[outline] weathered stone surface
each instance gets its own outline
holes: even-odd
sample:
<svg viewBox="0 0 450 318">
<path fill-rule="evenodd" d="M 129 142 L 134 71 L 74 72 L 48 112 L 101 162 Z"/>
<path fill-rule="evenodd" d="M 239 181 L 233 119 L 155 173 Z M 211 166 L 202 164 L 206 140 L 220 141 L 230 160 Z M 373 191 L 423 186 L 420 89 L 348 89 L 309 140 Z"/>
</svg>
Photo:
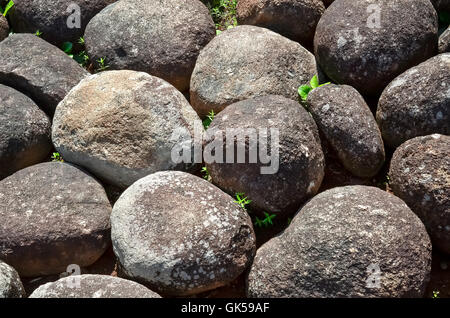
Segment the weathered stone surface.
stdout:
<svg viewBox="0 0 450 318">
<path fill-rule="evenodd" d="M 340 86 L 331 84 L 313 90 L 308 96 L 307 102 L 308 108 L 317 124 L 319 129 L 330 145 L 337 154 L 344 167 L 357 177 L 371 177 L 377 174 L 384 162 L 385 156 L 383 141 L 375 119 L 369 107 L 357 90 L 350 86 L 344 85 Z"/>
<path fill-rule="evenodd" d="M 2 15 L 0 15 L 0 41 L 2 41 L 6 38 L 8 37 L 9 31 L 9 25 L 7 19 Z"/>
<path fill-rule="evenodd" d="M 52 139 L 56 149 L 61 153 L 66 161 L 83 166 L 99 177 L 111 184 L 123 188 L 127 187 L 137 180 L 151 173 L 162 170 L 180 170 L 192 168 L 195 164 L 174 163 L 171 156 L 172 148 L 181 141 L 171 139 L 175 129 L 186 129 L 188 136 L 181 137 L 183 142 L 194 138 L 194 124 L 199 128 L 201 134 L 203 129 L 199 118 L 182 94 L 166 81 L 143 72 L 127 71 L 123 70 L 103 72 L 89 77 L 79 83 L 57 107 L 53 123 Z"/>
<path fill-rule="evenodd" d="M 262 211 L 279 214 L 278 218 L 291 215 L 297 211 L 301 203 L 316 194 L 321 184 L 324 173 L 324 159 L 317 127 L 313 119 L 298 103 L 284 97 L 271 95 L 250 99 L 232 104 L 216 116 L 207 131 L 206 147 L 211 147 L 221 141 L 214 138 L 216 131 L 222 131 L 224 149 L 223 162 L 205 162 L 214 183 L 231 194 L 242 192 L 251 199 L 253 208 Z M 255 135 L 253 139 L 256 143 L 265 131 L 269 137 L 265 154 L 271 155 L 271 162 L 265 162 L 258 153 L 256 163 L 251 163 L 249 156 L 253 148 L 250 140 L 251 134 L 247 129 L 252 129 Z M 242 140 L 246 139 L 245 146 L 245 163 L 237 163 L 236 150 L 243 144 L 238 137 L 230 136 L 227 141 L 227 129 L 235 129 L 238 136 L 242 136 Z M 226 157 L 231 155 L 232 148 L 235 152 L 233 163 L 227 163 Z M 279 136 L 279 150 L 276 147 L 275 131 Z M 234 147 L 226 146 L 231 142 Z M 261 142 L 258 147 L 264 146 Z"/>
<path fill-rule="evenodd" d="M 164 79 L 182 91 L 188 90 L 190 77 L 200 50 L 215 36 L 215 28 L 211 17 L 205 5 L 197 0 L 151 0 L 131 1 L 123 0 L 110 5 L 93 18 L 86 28 L 85 38 L 87 51 L 93 61 L 104 57 L 111 69 L 128 69 L 147 72 L 150 74 Z"/>
<path fill-rule="evenodd" d="M 384 91 L 380 98 L 377 111 L 377 120 L 385 142 L 392 147 L 396 147 L 409 139 L 419 136 L 435 133 L 450 134 L 450 52 L 436 56 L 417 66 L 410 69 L 392 81 Z"/>
<path fill-rule="evenodd" d="M 440 35 L 439 40 L 439 53 L 450 53 L 450 27 L 449 27 Z"/>
<path fill-rule="evenodd" d="M 202 51 L 197 61 L 191 80 L 191 103 L 201 117 L 206 115 L 213 109 L 216 114 L 231 104 L 249 98 L 272 94 L 284 96 L 298 101 L 298 87 L 302 84 L 309 81 L 316 73 L 316 65 L 314 56 L 299 44 L 269 30 L 259 27 L 244 25 L 227 30 L 212 40 Z"/>
<path fill-rule="evenodd" d="M 52 115 L 57 105 L 65 96 L 69 91 L 75 85 L 88 74 L 81 66 L 61 50 L 32 34 L 13 34 L 0 43 L 0 56 L 6 57 L 0 64 L 0 83 L 10 86 L 24 93 L 33 99 L 47 114 Z"/>
<path fill-rule="evenodd" d="M 307 47 L 312 47 L 312 43 L 314 36 L 316 26 L 321 16 L 325 10 L 325 6 L 321 0 L 239 0 L 236 9 L 238 23 L 241 25 L 245 24 L 258 26 L 270 29 L 278 33 L 302 44 Z"/>
<path fill-rule="evenodd" d="M 23 168 L 44 161 L 48 156 L 52 148 L 50 136 L 51 128 L 51 122 L 44 112 L 29 98 L 21 93 L 9 87 L 0 84 L 0 180 Z"/>
<path fill-rule="evenodd" d="M 190 295 L 222 286 L 232 281 L 240 275 L 252 261 L 255 251 L 255 237 L 251 220 L 247 213 L 236 204 L 233 198 L 203 179 L 181 172 L 170 172 L 166 171 L 153 174 L 139 180 L 125 191 L 114 206 L 111 218 L 113 247 L 125 274 L 150 286 L 150 288 L 164 295 Z"/>
<path fill-rule="evenodd" d="M 419 216 L 426 226 L 429 233 L 433 241 L 434 246 L 446 253 L 450 254 L 450 144 L 450 136 L 446 136 L 437 134 L 427 136 L 417 137 L 407 141 L 398 148 L 394 154 L 391 163 L 389 174 L 391 180 L 390 185 L 395 195 L 403 199 L 414 212 Z"/>
<path fill-rule="evenodd" d="M 348 186 L 331 189 L 316 196 L 302 208 L 286 230 L 279 236 L 274 238 L 258 249 L 248 279 L 248 296 L 253 297 L 422 297 L 429 279 L 431 264 L 431 244 L 424 226 L 419 219 L 402 200 L 377 188 L 362 186 Z M 381 275 L 379 280 L 372 280 L 377 272 Z"/>
<path fill-rule="evenodd" d="M 0 259 L 6 262 L 15 268 L 21 276 L 28 277 L 55 274 L 65 272 L 68 265 L 75 264 L 82 266 L 87 266 L 93 263 L 103 254 L 109 243 L 110 224 L 109 219 L 111 208 L 103 188 L 96 180 L 79 169 L 69 164 L 52 162 L 39 164 L 23 169 L 0 182 L 0 243 Z"/>
<path fill-rule="evenodd" d="M 77 43 L 80 37 L 82 37 L 87 24 L 98 12 L 108 5 L 117 0 L 54 0 L 50 1 L 46 0 L 21 0 L 15 1 L 14 10 L 10 10 L 10 18 L 12 27 L 16 33 L 34 33 L 38 30 L 42 33 L 41 37 L 45 40 L 59 47 L 65 42 Z"/>
<path fill-rule="evenodd" d="M 16 270 L 4 262 L 0 261 L 0 298 L 22 298 L 25 294 L 23 286 L 19 276 Z"/>
<path fill-rule="evenodd" d="M 85 274 L 85 275 L 65 277 L 55 282 L 45 284 L 36 289 L 30 296 L 30 298 L 161 298 L 158 294 L 150 290 L 144 286 L 132 281 L 116 277 L 104 275 L 95 275 Z M 78 286 L 76 280 L 79 279 L 79 284 Z"/>
<path fill-rule="evenodd" d="M 409 68 L 433 56 L 437 52 L 438 32 L 438 24 L 436 11 L 428 0 L 363 0 L 359 1 L 349 0 L 337 0 L 326 10 L 317 26 L 314 44 L 316 58 L 325 73 L 336 83 L 351 85 L 363 94 L 376 95 L 380 93 L 390 81 Z M 377 12 L 381 13 L 378 20 Z"/>
</svg>

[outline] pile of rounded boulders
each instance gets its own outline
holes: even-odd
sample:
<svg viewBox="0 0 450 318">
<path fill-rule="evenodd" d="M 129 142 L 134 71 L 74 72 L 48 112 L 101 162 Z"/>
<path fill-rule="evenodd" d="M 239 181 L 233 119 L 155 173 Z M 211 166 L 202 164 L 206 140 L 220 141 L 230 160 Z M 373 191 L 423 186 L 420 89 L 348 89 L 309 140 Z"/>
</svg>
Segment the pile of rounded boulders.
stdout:
<svg viewBox="0 0 450 318">
<path fill-rule="evenodd" d="M 2 15 L 0 15 L 0 41 L 2 41 L 6 38 L 8 37 L 9 33 L 9 25 L 7 19 Z"/>
<path fill-rule="evenodd" d="M 377 188 L 364 186 L 348 186 L 331 189 L 316 196 L 305 205 L 282 234 L 270 240 L 258 250 L 248 277 L 248 297 L 422 297 L 429 279 L 431 264 L 431 243 L 423 224 L 401 199 Z"/>
<path fill-rule="evenodd" d="M 228 30 L 213 39 L 201 52 L 198 58 L 191 80 L 190 96 L 192 105 L 201 118 L 213 110 L 216 114 L 231 104 L 249 98 L 273 94 L 280 95 L 298 101 L 297 89 L 301 84 L 309 81 L 316 73 L 316 63 L 313 55 L 299 44 L 267 29 L 254 26 L 243 25 Z"/>
<path fill-rule="evenodd" d="M 123 272 L 126 276 L 145 284 L 162 295 L 183 296 L 194 294 L 223 286 L 237 278 L 250 264 L 255 252 L 255 236 L 251 220 L 247 213 L 235 203 L 233 198 L 205 180 L 187 173 L 173 171 L 155 173 L 139 180 L 124 192 L 114 206 L 111 218 L 113 248 Z"/>
<path fill-rule="evenodd" d="M 198 0 L 148 0 L 134 1 L 122 0 L 108 6 L 92 19 L 86 28 L 85 37 L 87 51 L 92 61 L 96 61 L 101 58 L 105 58 L 111 69 L 127 69 L 147 72 L 152 75 L 165 79 L 181 91 L 188 91 L 190 77 L 200 50 L 215 36 L 215 29 L 213 21 L 205 5 Z"/>
<path fill-rule="evenodd" d="M 24 277 L 31 277 L 61 273 L 66 271 L 68 265 L 75 264 L 82 266 L 88 266 L 92 264 L 103 254 L 110 242 L 110 219 L 111 207 L 103 187 L 92 177 L 74 166 L 64 163 L 51 162 L 39 164 L 23 169 L 0 181 L 0 239 L 0 259 L 12 266 Z"/>
<path fill-rule="evenodd" d="M 132 281 L 116 277 L 104 275 L 100 275 L 84 274 L 85 275 L 71 276 L 60 279 L 56 282 L 52 282 L 39 286 L 30 296 L 30 298 L 161 298 L 161 296 L 142 285 Z"/>
<path fill-rule="evenodd" d="M 350 85 L 357 89 L 361 94 L 378 95 L 390 81 L 409 68 L 433 56 L 437 52 L 438 34 L 438 23 L 437 14 L 429 0 L 385 0 L 381 2 L 377 0 L 336 0 L 324 13 L 317 26 L 314 42 L 314 49 L 317 60 L 324 72 L 336 83 Z"/>
<path fill-rule="evenodd" d="M 21 281 L 19 275 L 16 270 L 4 262 L 0 261 L 0 299 L 5 298 L 21 298 L 25 296 L 25 291 Z"/>
<path fill-rule="evenodd" d="M 181 92 L 165 81 L 143 72 L 123 70 L 103 72 L 84 79 L 73 89 L 57 107 L 53 122 L 52 141 L 65 160 L 84 167 L 100 178 L 115 186 L 125 188 L 146 175 L 160 170 L 183 170 L 194 169 L 195 163 L 178 163 L 172 160 L 172 149 L 179 143 L 194 141 L 194 129 L 198 126 L 199 134 L 203 133 L 203 127 L 197 115 Z M 178 130 L 184 130 L 186 134 L 172 140 L 172 134 Z"/>
<path fill-rule="evenodd" d="M 433 241 L 434 246 L 446 253 L 450 254 L 450 140 L 450 136 L 435 134 L 429 136 L 417 137 L 409 140 L 400 146 L 395 152 L 391 162 L 389 174 L 391 180 L 390 185 L 395 195 L 403 199 L 414 212 L 419 216 L 426 226 Z"/>
<path fill-rule="evenodd" d="M 341 162 L 346 169 L 356 176 L 361 177 L 372 177 L 377 174 L 384 162 L 385 158 L 384 146 L 380 131 L 371 110 L 357 90 L 350 86 L 329 84 L 313 90 L 308 96 L 307 103 L 308 109 L 311 113 L 321 133 L 336 153 Z"/>
<path fill-rule="evenodd" d="M 278 33 L 302 44 L 307 47 L 312 47 L 313 40 L 316 26 L 321 16 L 325 10 L 325 4 L 320 0 L 250 0 L 239 0 L 236 7 L 237 21 L 240 25 L 248 24 L 249 25 L 254 25 L 270 29 Z"/>
<path fill-rule="evenodd" d="M 52 115 L 57 105 L 74 86 L 82 79 L 89 74 L 88 72 L 61 50 L 38 37 L 32 34 L 13 34 L 0 43 L 0 56 L 5 57 L 0 64 L 0 83 L 10 86 L 18 90 L 32 98 L 47 114 Z"/>
<path fill-rule="evenodd" d="M 450 53 L 450 27 L 449 27 L 440 35 L 439 39 L 438 50 L 439 48 L 439 53 Z"/>
<path fill-rule="evenodd" d="M 245 193 L 252 201 L 252 208 L 262 211 L 269 211 L 285 217 L 294 214 L 305 200 L 315 195 L 319 189 L 324 175 L 324 157 L 316 124 L 307 111 L 296 102 L 282 96 L 269 95 L 246 100 L 232 104 L 216 116 L 207 131 L 205 143 L 205 151 L 209 147 L 215 147 L 218 142 L 216 132 L 222 134 L 223 138 L 219 146 L 226 149 L 223 161 L 206 162 L 206 166 L 214 183 L 229 193 Z M 252 142 L 262 137 L 265 132 L 267 136 L 267 153 L 270 158 L 270 162 L 266 162 L 262 156 L 257 154 L 256 163 L 252 163 L 250 155 L 256 148 L 252 148 Z M 225 157 L 230 155 L 229 151 L 235 150 L 235 156 L 245 138 L 245 163 L 226 163 Z M 235 129 L 237 136 L 228 136 L 227 129 Z M 234 140 L 227 140 L 227 136 Z M 227 146 L 231 143 L 232 147 Z"/>
<path fill-rule="evenodd" d="M 0 180 L 23 168 L 46 160 L 52 148 L 50 136 L 51 132 L 51 122 L 47 116 L 30 98 L 11 88 L 0 84 Z"/>
<path fill-rule="evenodd" d="M 409 139 L 419 136 L 435 133 L 450 134 L 450 53 L 438 55 L 410 69 L 399 76 L 386 87 L 379 100 L 377 112 L 377 120 L 381 130 L 385 142 L 392 147 L 396 147 Z"/>
</svg>

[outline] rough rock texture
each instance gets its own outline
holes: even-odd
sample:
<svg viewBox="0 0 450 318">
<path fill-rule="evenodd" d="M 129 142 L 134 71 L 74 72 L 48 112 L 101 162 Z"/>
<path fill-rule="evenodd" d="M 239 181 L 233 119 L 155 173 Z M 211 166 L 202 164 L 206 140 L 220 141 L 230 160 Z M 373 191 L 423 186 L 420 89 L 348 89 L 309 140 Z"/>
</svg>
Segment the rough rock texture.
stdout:
<svg viewBox="0 0 450 318">
<path fill-rule="evenodd" d="M 336 83 L 351 85 L 363 94 L 375 95 L 381 92 L 390 81 L 409 68 L 431 57 L 437 52 L 438 32 L 437 14 L 429 0 L 338 0 L 331 5 L 323 15 L 317 26 L 314 42 L 314 49 L 317 60 L 325 73 Z M 370 5 L 379 5 L 380 19 L 376 18 L 378 10 Z"/>
<path fill-rule="evenodd" d="M 195 167 L 194 164 L 175 163 L 171 157 L 172 148 L 181 141 L 190 142 L 194 134 L 194 125 L 202 134 L 203 128 L 199 118 L 182 94 L 166 81 L 142 72 L 128 71 L 110 71 L 90 76 L 78 84 L 57 107 L 53 123 L 52 139 L 56 149 L 61 153 L 66 161 L 79 164 L 113 185 L 124 188 L 141 178 L 151 173 L 162 170 L 181 170 Z M 186 134 L 177 139 L 172 139 L 172 134 L 180 129 L 184 129 Z"/>
<path fill-rule="evenodd" d="M 10 17 L 12 27 L 16 33 L 34 33 L 38 30 L 42 33 L 41 37 L 45 40 L 59 47 L 65 42 L 77 43 L 78 39 L 83 36 L 87 24 L 101 9 L 117 0 L 54 0 L 50 1 L 46 0 L 21 0 L 15 2 L 14 10 L 11 10 Z"/>
<path fill-rule="evenodd" d="M 450 27 L 449 27 L 440 35 L 439 40 L 439 53 L 450 53 Z"/>
<path fill-rule="evenodd" d="M 6 57 L 0 64 L 0 83 L 10 86 L 24 93 L 30 97 L 45 111 L 50 115 L 52 115 L 57 105 L 65 96 L 72 87 L 89 74 L 81 66 L 61 50 L 32 34 L 13 34 L 0 43 L 0 56 Z"/>
<path fill-rule="evenodd" d="M 47 159 L 52 147 L 50 136 L 51 128 L 51 122 L 44 112 L 29 98 L 21 93 L 9 87 L 0 84 L 0 180 L 25 167 L 38 163 Z"/>
<path fill-rule="evenodd" d="M 285 231 L 262 246 L 257 252 L 248 277 L 248 296 L 253 297 L 422 297 L 429 279 L 431 267 L 431 243 L 423 224 L 402 200 L 377 188 L 364 186 L 348 186 L 330 189 L 316 196 L 303 207 Z M 379 280 L 374 279 L 379 274 Z"/>
<path fill-rule="evenodd" d="M 344 85 L 341 86 L 330 84 L 321 87 L 312 91 L 308 96 L 307 102 L 308 108 L 317 124 L 320 131 L 337 154 L 344 167 L 357 177 L 371 177 L 377 174 L 384 162 L 385 156 L 383 141 L 375 119 L 369 107 L 357 90 L 350 86 Z"/>
<path fill-rule="evenodd" d="M 0 261 L 0 298 L 22 298 L 25 294 L 23 286 L 19 276 L 16 270 L 4 262 Z"/>
<path fill-rule="evenodd" d="M 110 69 L 128 69 L 147 72 L 150 74 L 164 79 L 182 91 L 188 91 L 190 77 L 200 50 L 215 36 L 215 26 L 206 6 L 198 0 L 146 0 L 134 1 L 122 0 L 107 7 L 91 20 L 86 29 L 85 37 L 87 52 L 93 61 L 105 57 Z"/>
<path fill-rule="evenodd" d="M 390 185 L 394 193 L 405 201 L 408 205 L 422 220 L 426 226 L 433 241 L 434 246 L 450 255 L 450 136 L 446 136 L 437 134 L 427 136 L 414 138 L 406 142 L 399 147 L 394 154 L 391 163 L 389 174 L 391 180 Z"/>
<path fill-rule="evenodd" d="M 132 281 L 116 277 L 104 275 L 93 275 L 87 274 L 85 275 L 65 277 L 55 282 L 52 282 L 42 285 L 33 292 L 30 296 L 30 298 L 161 298 L 158 294 L 150 290 L 144 286 Z"/>
<path fill-rule="evenodd" d="M 450 11 L 450 1 L 448 0 L 431 0 L 432 4 L 435 6 L 436 10 L 441 11 Z"/>
<path fill-rule="evenodd" d="M 316 26 L 321 16 L 325 10 L 325 6 L 321 0 L 239 0 L 236 8 L 237 16 L 237 20 L 240 25 L 246 24 L 259 26 L 270 29 L 291 39 L 298 42 L 307 47 L 312 47 L 312 43 L 314 36 Z"/>
<path fill-rule="evenodd" d="M 287 97 L 297 101 L 298 97 L 297 89 L 302 84 L 309 81 L 316 74 L 316 65 L 314 56 L 299 44 L 288 39 L 267 29 L 253 26 L 239 26 L 223 32 L 209 43 L 200 54 L 191 79 L 191 103 L 200 116 L 204 116 L 212 110 L 217 113 L 232 103 L 254 97 L 273 94 Z"/>
<path fill-rule="evenodd" d="M 7 19 L 2 15 L 0 15 L 0 41 L 2 41 L 6 38 L 8 37 L 9 31 L 9 25 Z"/>
<path fill-rule="evenodd" d="M 206 151 L 218 144 L 224 148 L 224 153 L 222 162 L 208 162 L 205 157 L 206 165 L 214 183 L 229 193 L 237 193 L 242 192 L 252 200 L 252 206 L 258 210 L 281 214 L 277 217 L 291 215 L 296 212 L 302 202 L 316 194 L 321 184 L 324 173 L 324 159 L 317 127 L 313 119 L 298 103 L 284 97 L 271 95 L 250 99 L 232 104 L 216 116 L 207 131 Z M 270 162 L 265 162 L 259 153 L 253 164 L 248 158 L 251 151 L 251 140 L 257 142 L 265 131 L 269 135 L 266 153 L 274 156 Z M 236 156 L 238 147 L 242 144 L 245 137 L 245 163 L 238 163 Z M 227 129 L 237 129 L 236 134 L 242 136 L 242 140 L 230 135 L 227 141 Z M 277 139 L 270 129 L 276 129 L 279 135 L 279 150 L 275 149 Z M 222 131 L 223 142 L 215 138 L 216 131 Z M 232 155 L 233 148 L 235 156 L 231 163 L 227 163 L 226 157 Z M 251 139 L 251 133 L 245 129 L 253 129 L 255 135 Z M 231 142 L 232 147 L 225 146 Z M 280 154 L 278 160 L 274 155 Z M 265 146 L 261 142 L 258 147 Z"/>
<path fill-rule="evenodd" d="M 54 274 L 65 272 L 68 265 L 75 264 L 82 266 L 88 266 L 95 262 L 104 252 L 110 241 L 109 235 L 110 229 L 109 219 L 111 208 L 103 188 L 96 180 L 79 169 L 69 164 L 52 162 L 39 164 L 23 169 L 0 182 L 0 251 L 0 259 L 6 262 L 15 268 L 21 276 L 30 277 Z"/>
<path fill-rule="evenodd" d="M 435 133 L 450 134 L 450 52 L 436 56 L 417 66 L 410 69 L 392 81 L 384 91 L 380 98 L 377 111 L 377 120 L 385 142 L 392 147 L 396 147 L 409 139 L 419 136 Z"/>
<path fill-rule="evenodd" d="M 113 247 L 125 274 L 150 286 L 151 289 L 165 295 L 190 295 L 222 286 L 234 280 L 248 267 L 255 253 L 255 237 L 251 220 L 247 213 L 236 204 L 233 198 L 203 179 L 181 172 L 170 172 L 166 171 L 153 174 L 139 180 L 125 191 L 114 206 L 111 218 Z"/>
</svg>

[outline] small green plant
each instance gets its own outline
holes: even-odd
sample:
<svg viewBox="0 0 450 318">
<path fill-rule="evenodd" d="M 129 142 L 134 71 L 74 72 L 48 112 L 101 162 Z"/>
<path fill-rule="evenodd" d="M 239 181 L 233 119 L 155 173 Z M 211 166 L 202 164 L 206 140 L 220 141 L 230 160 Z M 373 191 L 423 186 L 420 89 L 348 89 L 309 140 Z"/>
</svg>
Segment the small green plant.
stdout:
<svg viewBox="0 0 450 318">
<path fill-rule="evenodd" d="M 11 8 L 14 6 L 14 1 L 12 0 L 10 0 L 6 5 L 4 9 L 0 7 L 0 13 L 4 16 L 6 17 Z"/>
<path fill-rule="evenodd" d="M 109 65 L 106 65 L 106 58 L 102 57 L 97 60 L 99 67 L 95 70 L 98 72 L 104 71 L 109 68 Z"/>
<path fill-rule="evenodd" d="M 303 85 L 302 85 L 298 88 L 298 92 L 303 102 L 305 102 L 307 99 L 309 93 L 313 90 L 319 87 L 330 84 L 330 82 L 319 85 L 319 83 L 317 75 L 314 75 L 309 84 Z"/>
<path fill-rule="evenodd" d="M 205 121 L 204 119 L 203 121 L 203 125 L 206 131 L 207 128 L 208 130 L 208 128 L 213 120 L 216 114 L 215 114 L 213 110 L 211 110 L 206 117 Z"/>
<path fill-rule="evenodd" d="M 440 292 L 438 291 L 433 291 L 432 294 L 432 298 L 441 298 L 439 296 Z"/>
<path fill-rule="evenodd" d="M 204 167 L 202 167 L 201 171 L 203 174 L 203 178 L 208 181 L 211 182 L 212 180 L 211 176 L 210 175 L 209 171 L 206 166 Z"/>
<path fill-rule="evenodd" d="M 62 50 L 72 58 L 73 58 L 73 56 L 72 52 L 73 46 L 72 42 L 64 42 L 61 48 Z"/>
<path fill-rule="evenodd" d="M 84 37 L 80 37 L 78 40 L 78 43 L 82 45 L 85 45 L 85 42 Z"/>
<path fill-rule="evenodd" d="M 236 193 L 235 196 L 237 200 L 235 201 L 233 201 L 239 205 L 239 206 L 245 210 L 247 210 L 247 208 L 246 206 L 250 204 L 252 201 L 247 198 L 244 193 L 238 192 L 240 193 Z"/>
<path fill-rule="evenodd" d="M 274 214 L 270 214 L 266 212 L 264 212 L 265 218 L 263 219 L 262 220 L 257 217 L 255 219 L 255 226 L 260 227 L 267 227 L 273 225 L 273 219 L 277 216 Z"/>
<path fill-rule="evenodd" d="M 64 162 L 64 161 L 62 157 L 59 152 L 56 152 L 52 153 L 52 154 L 51 158 L 53 162 Z"/>
<path fill-rule="evenodd" d="M 202 0 L 208 8 L 216 26 L 216 28 L 219 32 L 225 30 L 231 27 L 237 26 L 236 9 L 237 4 L 237 0 Z"/>
<path fill-rule="evenodd" d="M 39 38 L 42 34 L 42 32 L 38 30 L 35 32 L 36 37 L 37 35 Z"/>
</svg>

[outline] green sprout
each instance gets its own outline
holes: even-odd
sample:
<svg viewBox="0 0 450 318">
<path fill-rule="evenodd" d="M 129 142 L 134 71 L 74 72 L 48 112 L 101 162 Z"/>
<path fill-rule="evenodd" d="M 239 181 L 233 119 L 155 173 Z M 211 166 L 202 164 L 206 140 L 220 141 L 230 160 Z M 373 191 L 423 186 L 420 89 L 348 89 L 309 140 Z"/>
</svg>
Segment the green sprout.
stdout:
<svg viewBox="0 0 450 318">
<path fill-rule="evenodd" d="M 104 71 L 109 68 L 109 65 L 106 65 L 106 58 L 102 57 L 103 58 L 99 58 L 97 61 L 99 65 L 99 67 L 95 70 L 98 72 Z"/>
<path fill-rule="evenodd" d="M 303 101 L 305 102 L 307 99 L 309 93 L 313 90 L 319 87 L 330 84 L 330 82 L 319 85 L 319 81 L 317 75 L 314 75 L 310 81 L 310 83 L 305 85 L 301 85 L 298 89 L 298 93 Z"/>
<path fill-rule="evenodd" d="M 38 30 L 35 32 L 35 34 L 38 38 L 39 37 L 42 35 L 42 32 Z"/>
<path fill-rule="evenodd" d="M 56 152 L 52 153 L 52 154 L 51 158 L 53 162 L 64 162 L 64 161 L 62 157 L 59 152 Z"/>
<path fill-rule="evenodd" d="M 252 201 L 247 198 L 244 193 L 238 192 L 240 193 L 236 193 L 235 196 L 237 200 L 235 201 L 233 201 L 239 205 L 239 206 L 245 210 L 247 210 L 246 206 L 250 204 Z"/>
<path fill-rule="evenodd" d="M 78 40 L 78 43 L 82 45 L 85 45 L 85 42 L 84 37 L 80 37 Z"/>
<path fill-rule="evenodd" d="M 432 298 L 441 298 L 439 296 L 440 292 L 438 291 L 433 291 L 432 294 Z"/>
<path fill-rule="evenodd" d="M 204 119 L 203 121 L 203 125 L 206 131 L 207 128 L 208 130 L 208 128 L 213 120 L 216 114 L 215 114 L 213 110 L 211 110 L 206 117 L 205 121 Z"/>
<path fill-rule="evenodd" d="M 208 181 L 211 182 L 212 180 L 211 176 L 210 175 L 209 171 L 206 166 L 202 168 L 201 171 L 203 174 L 203 178 Z"/>
<path fill-rule="evenodd" d="M 263 212 L 265 216 L 264 220 L 263 218 L 262 220 L 257 217 L 255 219 L 255 226 L 260 227 L 265 227 L 272 226 L 273 224 L 273 219 L 277 216 L 274 214 L 270 214 L 266 212 Z"/>
<path fill-rule="evenodd" d="M 4 16 L 6 17 L 11 8 L 14 6 L 14 1 L 12 0 L 10 0 L 7 4 L 4 9 L 0 7 L 0 13 Z"/>
</svg>

